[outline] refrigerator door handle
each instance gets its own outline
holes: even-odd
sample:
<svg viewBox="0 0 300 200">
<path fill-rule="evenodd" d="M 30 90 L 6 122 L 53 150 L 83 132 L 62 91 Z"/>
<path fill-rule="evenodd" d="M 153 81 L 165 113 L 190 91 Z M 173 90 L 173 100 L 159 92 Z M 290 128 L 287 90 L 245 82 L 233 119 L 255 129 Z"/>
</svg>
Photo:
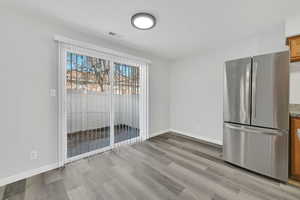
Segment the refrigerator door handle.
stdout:
<svg viewBox="0 0 300 200">
<path fill-rule="evenodd" d="M 251 62 L 246 66 L 250 66 L 249 67 L 246 72 L 246 77 L 247 81 L 246 85 L 246 89 L 245 93 L 246 92 L 245 96 L 246 98 L 244 98 L 244 105 L 246 105 L 246 109 L 247 113 L 251 113 L 251 108 L 250 103 L 247 102 L 247 99 L 249 99 L 251 101 L 250 97 L 251 99 L 250 93 L 251 95 L 251 83 L 250 85 L 251 81 Z M 251 121 L 250 122 L 251 124 Z"/>
<path fill-rule="evenodd" d="M 283 136 L 287 134 L 288 134 L 288 130 L 279 130 L 263 128 L 254 127 L 244 126 L 245 125 L 231 124 L 225 123 L 225 126 L 231 129 L 233 129 L 241 131 L 245 131 L 258 134 L 265 134 L 275 136 Z"/>
<path fill-rule="evenodd" d="M 258 66 L 257 62 L 253 61 L 253 69 L 252 84 L 252 117 L 255 118 L 256 118 L 256 85 L 257 71 L 258 67 L 257 64 Z"/>
</svg>

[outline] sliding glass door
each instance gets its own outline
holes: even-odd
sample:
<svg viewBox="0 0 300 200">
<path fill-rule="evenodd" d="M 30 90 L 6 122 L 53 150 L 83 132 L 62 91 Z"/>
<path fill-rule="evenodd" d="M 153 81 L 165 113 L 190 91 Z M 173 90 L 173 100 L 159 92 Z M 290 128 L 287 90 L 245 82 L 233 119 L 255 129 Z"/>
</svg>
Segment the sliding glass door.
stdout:
<svg viewBox="0 0 300 200">
<path fill-rule="evenodd" d="M 94 54 L 90 54 L 79 51 L 74 51 L 65 49 L 65 59 L 63 63 L 65 66 L 65 92 L 66 132 L 66 160 L 72 161 L 99 152 L 116 147 L 119 144 L 136 142 L 140 140 L 141 132 L 142 113 L 141 107 L 142 103 L 141 70 L 141 66 L 137 64 L 129 64 L 125 62 L 120 62 Z"/>
<path fill-rule="evenodd" d="M 67 158 L 72 157 L 106 147 L 110 145 L 110 92 L 111 88 L 110 83 L 110 61 L 104 59 L 77 54 L 78 53 L 67 52 L 67 63 L 66 70 L 67 68 L 66 78 L 67 82 L 66 86 L 67 102 Z"/>
<path fill-rule="evenodd" d="M 140 81 L 140 71 L 139 67 L 127 65 L 126 64 L 114 63 L 113 89 L 114 115 L 114 143 L 116 143 L 138 138 L 140 134 L 139 118 L 139 113 L 140 97 L 139 99 L 140 91 L 139 83 Z"/>
</svg>

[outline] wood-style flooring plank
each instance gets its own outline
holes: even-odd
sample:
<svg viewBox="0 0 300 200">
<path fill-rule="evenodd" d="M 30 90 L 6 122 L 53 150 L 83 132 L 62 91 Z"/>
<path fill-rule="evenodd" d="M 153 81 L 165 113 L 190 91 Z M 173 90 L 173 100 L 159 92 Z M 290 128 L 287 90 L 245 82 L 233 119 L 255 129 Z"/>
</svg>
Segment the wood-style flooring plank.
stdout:
<svg viewBox="0 0 300 200">
<path fill-rule="evenodd" d="M 158 200 L 260 200 L 300 200 L 300 190 L 288 184 L 284 184 L 237 167 L 222 161 L 222 149 L 217 145 L 213 145 L 173 133 L 168 133 L 150 139 L 144 142 L 120 147 L 116 149 L 68 164 L 63 168 L 50 171 L 0 188 L 0 200 L 82 200 Z"/>
<path fill-rule="evenodd" d="M 3 198 L 4 193 L 5 189 L 5 186 L 1 187 L 0 188 L 0 200 L 4 199 Z"/>
</svg>

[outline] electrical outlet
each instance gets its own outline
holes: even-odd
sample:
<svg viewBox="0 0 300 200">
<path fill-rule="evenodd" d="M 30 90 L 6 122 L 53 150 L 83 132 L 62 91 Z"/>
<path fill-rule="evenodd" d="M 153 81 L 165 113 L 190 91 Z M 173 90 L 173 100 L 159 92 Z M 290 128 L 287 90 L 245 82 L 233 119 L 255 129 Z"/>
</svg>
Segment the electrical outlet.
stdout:
<svg viewBox="0 0 300 200">
<path fill-rule="evenodd" d="M 34 151 L 31 151 L 30 156 L 30 160 L 36 160 L 38 157 L 38 152 L 36 150 L 32 150 Z"/>
</svg>

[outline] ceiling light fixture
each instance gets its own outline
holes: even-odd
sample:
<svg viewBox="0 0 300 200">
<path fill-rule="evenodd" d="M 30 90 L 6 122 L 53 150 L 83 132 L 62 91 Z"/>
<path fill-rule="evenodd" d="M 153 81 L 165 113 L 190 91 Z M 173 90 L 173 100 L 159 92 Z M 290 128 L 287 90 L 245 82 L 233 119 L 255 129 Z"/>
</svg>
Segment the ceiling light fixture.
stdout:
<svg viewBox="0 0 300 200">
<path fill-rule="evenodd" d="M 141 30 L 148 30 L 153 28 L 156 24 L 156 20 L 154 16 L 148 13 L 137 13 L 131 17 L 131 23 L 133 26 L 134 27 Z"/>
</svg>

